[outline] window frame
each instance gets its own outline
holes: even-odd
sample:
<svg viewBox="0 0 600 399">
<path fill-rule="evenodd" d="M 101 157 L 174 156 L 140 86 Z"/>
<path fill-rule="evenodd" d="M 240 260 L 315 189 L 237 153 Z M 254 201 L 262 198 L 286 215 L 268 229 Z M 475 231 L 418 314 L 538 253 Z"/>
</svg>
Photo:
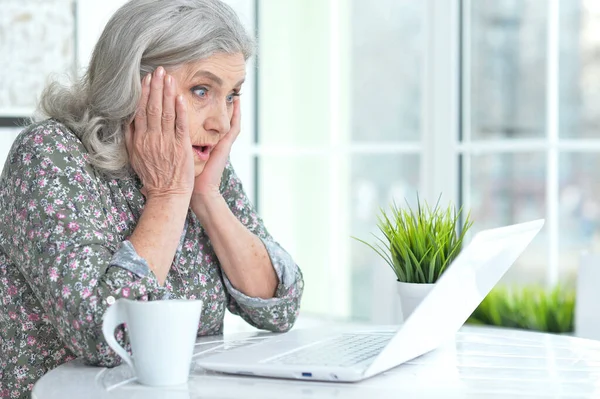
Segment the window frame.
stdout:
<svg viewBox="0 0 600 399">
<path fill-rule="evenodd" d="M 460 20 L 460 4 L 458 0 L 446 1 L 426 0 L 423 17 L 424 21 L 425 64 L 422 80 L 423 93 L 421 107 L 422 120 L 420 141 L 392 143 L 349 142 L 341 131 L 348 128 L 348 121 L 342 119 L 345 114 L 334 96 L 329 96 L 332 115 L 330 126 L 330 137 L 318 146 L 272 145 L 261 143 L 259 138 L 252 146 L 248 155 L 259 159 L 266 155 L 274 156 L 297 157 L 309 160 L 313 157 L 327 158 L 331 185 L 328 194 L 329 221 L 322 221 L 330 226 L 344 226 L 349 212 L 348 207 L 339 206 L 345 202 L 339 196 L 348 189 L 340 184 L 346 180 L 337 178 L 341 174 L 340 165 L 354 154 L 399 154 L 416 154 L 420 156 L 420 183 L 421 197 L 429 201 L 436 201 L 441 193 L 443 199 L 458 204 L 459 166 L 456 153 L 460 114 L 460 85 L 458 80 L 460 63 L 459 51 L 460 43 L 458 32 Z M 349 249 L 345 233 L 339 228 L 333 228 L 329 235 L 332 244 L 328 256 L 330 268 L 326 276 L 336 302 L 328 312 L 333 316 L 344 318 L 350 316 L 350 282 Z M 329 38 L 330 42 L 329 77 L 330 81 L 329 94 L 343 92 L 342 59 L 348 36 L 340 33 L 346 27 L 343 18 L 347 16 L 347 3 L 340 0 L 329 0 Z M 389 270 L 377 267 L 374 271 L 374 299 L 372 309 L 371 321 L 379 323 L 393 323 L 398 321 L 399 310 L 394 279 L 390 278 Z"/>
</svg>

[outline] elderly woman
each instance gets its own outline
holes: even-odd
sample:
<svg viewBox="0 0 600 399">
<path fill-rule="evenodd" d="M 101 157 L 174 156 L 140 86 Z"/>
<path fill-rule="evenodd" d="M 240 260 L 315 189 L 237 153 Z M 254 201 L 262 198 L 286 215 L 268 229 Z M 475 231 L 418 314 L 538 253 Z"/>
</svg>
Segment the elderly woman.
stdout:
<svg viewBox="0 0 600 399">
<path fill-rule="evenodd" d="M 218 0 L 132 0 L 117 11 L 106 27 L 94 51 L 88 71 L 81 81 L 68 89 L 53 83 L 45 91 L 39 104 L 45 119 L 32 124 L 17 139 L 8 158 L 0 183 L 0 397 L 27 395 L 36 380 L 49 370 L 79 356 L 92 365 L 113 366 L 120 362 L 101 336 L 103 312 L 118 298 L 153 300 L 173 298 L 202 299 L 205 303 L 198 334 L 217 334 L 222 331 L 225 307 L 258 328 L 279 332 L 289 330 L 297 317 L 303 286 L 302 274 L 292 259 L 269 234 L 246 195 L 228 159 L 231 147 L 240 131 L 240 93 L 245 77 L 245 62 L 252 55 L 253 43 L 232 10 Z"/>
</svg>

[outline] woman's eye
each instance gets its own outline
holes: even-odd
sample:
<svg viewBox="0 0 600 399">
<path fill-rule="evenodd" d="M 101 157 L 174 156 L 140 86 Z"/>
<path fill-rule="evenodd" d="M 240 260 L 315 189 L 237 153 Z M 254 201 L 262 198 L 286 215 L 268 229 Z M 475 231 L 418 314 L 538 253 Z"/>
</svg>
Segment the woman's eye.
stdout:
<svg viewBox="0 0 600 399">
<path fill-rule="evenodd" d="M 234 101 L 235 97 L 238 97 L 242 94 L 238 91 L 235 91 L 227 96 L 226 99 L 227 103 L 232 104 Z"/>
<path fill-rule="evenodd" d="M 193 88 L 193 93 L 198 96 L 198 97 L 203 98 L 207 95 L 207 89 L 203 88 L 195 88 L 194 90 Z"/>
</svg>

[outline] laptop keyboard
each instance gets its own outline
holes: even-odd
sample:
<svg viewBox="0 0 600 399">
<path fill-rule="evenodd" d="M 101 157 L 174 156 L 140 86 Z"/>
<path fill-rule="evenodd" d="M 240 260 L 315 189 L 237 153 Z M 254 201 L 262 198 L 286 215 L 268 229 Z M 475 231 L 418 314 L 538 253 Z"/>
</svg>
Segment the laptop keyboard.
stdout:
<svg viewBox="0 0 600 399">
<path fill-rule="evenodd" d="M 335 366 L 346 367 L 351 366 L 362 362 L 378 355 L 391 339 L 395 333 L 362 333 L 354 334 L 343 334 L 327 340 L 321 341 L 309 346 L 303 347 L 268 360 L 264 363 L 274 364 L 297 365 Z"/>
</svg>

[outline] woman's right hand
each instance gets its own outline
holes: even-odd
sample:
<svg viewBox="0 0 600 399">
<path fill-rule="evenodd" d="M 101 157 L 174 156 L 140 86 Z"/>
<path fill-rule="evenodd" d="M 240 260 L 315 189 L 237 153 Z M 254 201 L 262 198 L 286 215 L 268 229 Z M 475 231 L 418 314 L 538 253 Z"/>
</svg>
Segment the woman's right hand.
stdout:
<svg viewBox="0 0 600 399">
<path fill-rule="evenodd" d="M 188 129 L 186 105 L 182 96 L 177 96 L 176 83 L 172 76 L 167 75 L 163 67 L 158 67 L 153 74 L 149 74 L 142 80 L 142 93 L 134 119 L 126 130 L 126 143 L 130 164 L 141 180 L 144 193 L 147 199 L 169 196 L 186 196 L 191 197 L 194 185 L 194 165 L 193 152 Z"/>
</svg>

